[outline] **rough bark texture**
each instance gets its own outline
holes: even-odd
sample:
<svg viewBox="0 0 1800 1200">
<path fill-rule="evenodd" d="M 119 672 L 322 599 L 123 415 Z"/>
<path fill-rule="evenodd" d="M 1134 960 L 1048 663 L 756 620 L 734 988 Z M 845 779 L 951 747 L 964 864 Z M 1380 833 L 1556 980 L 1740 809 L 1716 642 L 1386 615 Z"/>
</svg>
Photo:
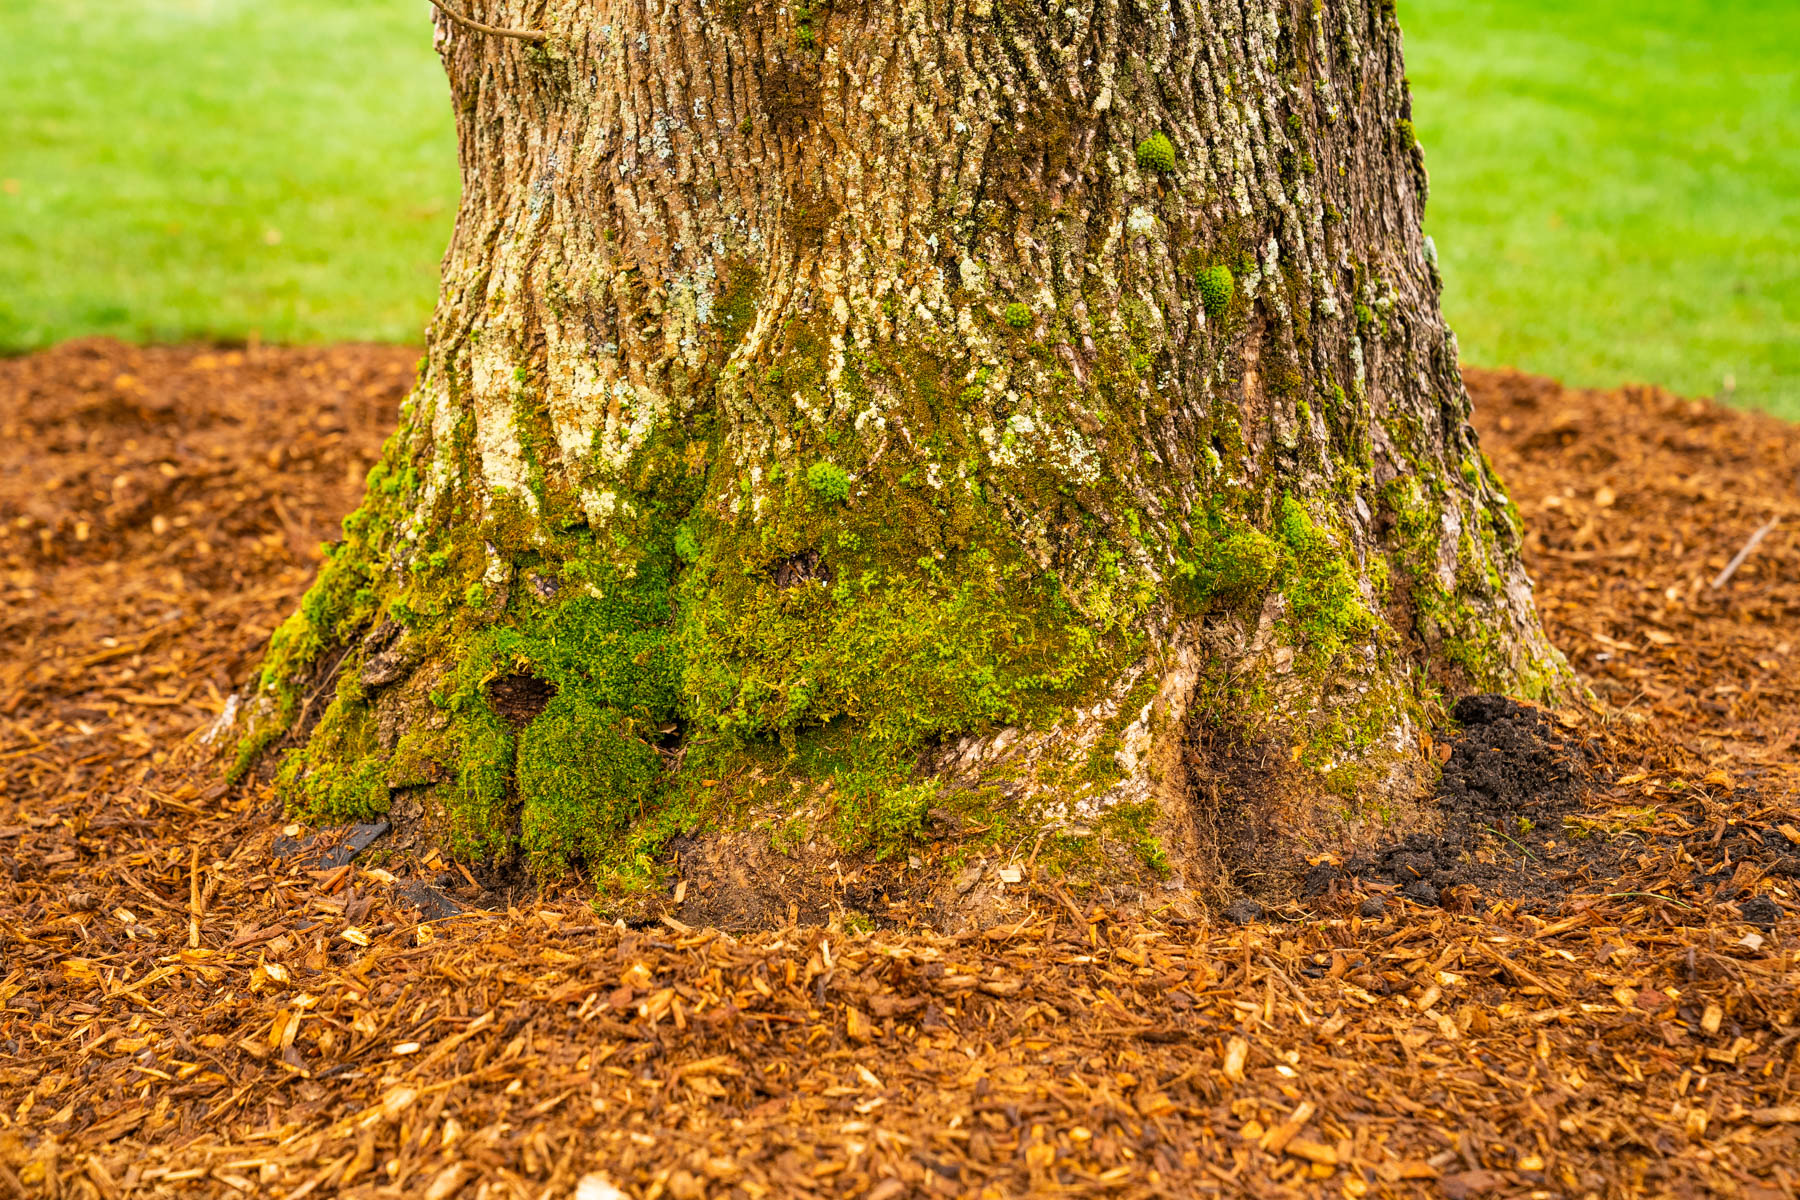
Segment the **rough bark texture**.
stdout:
<svg viewBox="0 0 1800 1200">
<path fill-rule="evenodd" d="M 538 0 L 475 15 L 553 34 L 541 48 L 439 25 L 460 131 L 464 195 L 418 386 L 361 509 L 300 613 L 275 638 L 243 748 L 244 766 L 283 744 L 282 783 L 302 811 L 344 815 L 399 802 L 436 822 L 462 849 L 640 879 L 671 836 L 714 831 L 690 856 L 765 869 L 750 844 L 903 860 L 934 837 L 1050 855 L 1071 872 L 1205 875 L 1266 845 L 1341 846 L 1413 817 L 1439 695 L 1479 689 L 1539 694 L 1562 685 L 1564 667 L 1541 633 L 1518 557 L 1519 521 L 1477 447 L 1421 219 L 1426 187 L 1391 6 L 1374 0 L 795 4 Z"/>
</svg>

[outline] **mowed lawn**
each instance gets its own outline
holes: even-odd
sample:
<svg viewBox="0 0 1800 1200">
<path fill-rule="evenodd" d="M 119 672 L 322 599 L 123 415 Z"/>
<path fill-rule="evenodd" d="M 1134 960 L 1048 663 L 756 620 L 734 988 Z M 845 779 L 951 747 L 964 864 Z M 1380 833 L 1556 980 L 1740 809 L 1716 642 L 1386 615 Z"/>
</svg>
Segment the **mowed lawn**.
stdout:
<svg viewBox="0 0 1800 1200">
<path fill-rule="evenodd" d="M 431 308 L 437 263 L 454 215 L 456 180 L 448 101 L 422 0 L 0 0 L 0 350 L 24 350 L 88 332 L 155 340 L 258 335 L 268 340 L 417 339 Z M 1399 0 L 1420 135 L 1434 182 L 1427 219 L 1447 278 L 1446 305 L 1469 363 L 1518 366 L 1588 385 L 1651 380 L 1694 394 L 1719 394 L 1731 376 L 1737 400 L 1800 416 L 1800 3 L 1779 0 Z"/>
<path fill-rule="evenodd" d="M 1433 184 L 1425 224 L 1436 240 L 1446 284 L 1445 305 L 1467 363 L 1515 366 L 1591 386 L 1654 381 L 1690 394 L 1718 395 L 1732 375 L 1737 400 L 1800 418 L 1800 4 L 1792 0 L 1399 0 L 1418 130 Z"/>
<path fill-rule="evenodd" d="M 417 341 L 428 315 L 457 200 L 456 152 L 446 82 L 434 51 L 426 0 L 0 0 L 0 349 L 30 349 L 91 332 L 162 341 L 194 337 Z"/>
</svg>

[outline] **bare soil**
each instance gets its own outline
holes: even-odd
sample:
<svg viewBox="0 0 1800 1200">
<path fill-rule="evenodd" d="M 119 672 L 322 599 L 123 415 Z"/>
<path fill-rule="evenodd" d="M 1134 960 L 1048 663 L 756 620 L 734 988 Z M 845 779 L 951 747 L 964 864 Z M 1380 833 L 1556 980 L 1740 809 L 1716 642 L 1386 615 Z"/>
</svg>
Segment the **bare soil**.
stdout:
<svg viewBox="0 0 1800 1200">
<path fill-rule="evenodd" d="M 377 824 L 327 832 L 287 826 L 263 787 L 226 790 L 202 738 L 314 571 L 318 547 L 353 504 L 411 376 L 412 352 L 381 347 L 141 349 L 90 341 L 0 366 L 0 1155 L 0 1194 L 63 1196 L 569 1196 L 591 1174 L 635 1197 L 1371 1195 L 1525 1196 L 1796 1195 L 1800 1157 L 1800 929 L 1800 428 L 1649 389 L 1584 392 L 1518 374 L 1469 372 L 1484 443 L 1524 512 L 1542 611 L 1594 700 L 1555 712 L 1466 697 L 1444 739 L 1444 829 L 1346 862 L 1320 860 L 1236 915 L 1122 911 L 1028 869 L 1016 886 L 1026 919 L 948 937 L 899 902 L 874 931 L 847 929 L 828 895 L 805 922 L 738 937 L 675 919 L 627 929 L 594 918 L 579 880 L 537 891 L 417 846 L 398 854 Z M 1722 588 L 1710 584 L 1750 535 L 1781 520 Z M 879 906 L 882 890 L 846 863 L 842 894 Z"/>
</svg>

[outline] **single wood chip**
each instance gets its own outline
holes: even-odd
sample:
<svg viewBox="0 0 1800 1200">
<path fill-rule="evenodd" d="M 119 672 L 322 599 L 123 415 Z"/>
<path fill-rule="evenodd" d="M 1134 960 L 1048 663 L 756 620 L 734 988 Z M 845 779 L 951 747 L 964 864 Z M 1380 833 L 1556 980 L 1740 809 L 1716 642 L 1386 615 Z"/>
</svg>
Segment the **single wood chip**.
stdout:
<svg viewBox="0 0 1800 1200">
<path fill-rule="evenodd" d="M 1286 1145 L 1286 1153 L 1324 1166 L 1336 1166 L 1339 1161 L 1336 1150 L 1332 1146 L 1306 1139 L 1294 1138 Z"/>
</svg>

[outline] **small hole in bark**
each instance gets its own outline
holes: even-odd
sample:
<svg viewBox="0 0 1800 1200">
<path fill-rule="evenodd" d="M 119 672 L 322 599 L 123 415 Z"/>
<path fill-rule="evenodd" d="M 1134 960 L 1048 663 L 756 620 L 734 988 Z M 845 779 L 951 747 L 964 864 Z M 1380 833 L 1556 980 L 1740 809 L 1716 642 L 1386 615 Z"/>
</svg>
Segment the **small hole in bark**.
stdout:
<svg viewBox="0 0 1800 1200">
<path fill-rule="evenodd" d="M 808 550 L 781 560 L 774 568 L 772 576 L 777 587 L 785 589 L 816 580 L 828 586 L 833 582 L 833 576 L 829 568 L 824 565 L 817 550 Z"/>
<path fill-rule="evenodd" d="M 501 717 L 516 728 L 523 728 L 542 713 L 558 690 L 553 684 L 530 675 L 516 674 L 497 678 L 487 685 L 486 693 L 490 704 Z"/>
</svg>

